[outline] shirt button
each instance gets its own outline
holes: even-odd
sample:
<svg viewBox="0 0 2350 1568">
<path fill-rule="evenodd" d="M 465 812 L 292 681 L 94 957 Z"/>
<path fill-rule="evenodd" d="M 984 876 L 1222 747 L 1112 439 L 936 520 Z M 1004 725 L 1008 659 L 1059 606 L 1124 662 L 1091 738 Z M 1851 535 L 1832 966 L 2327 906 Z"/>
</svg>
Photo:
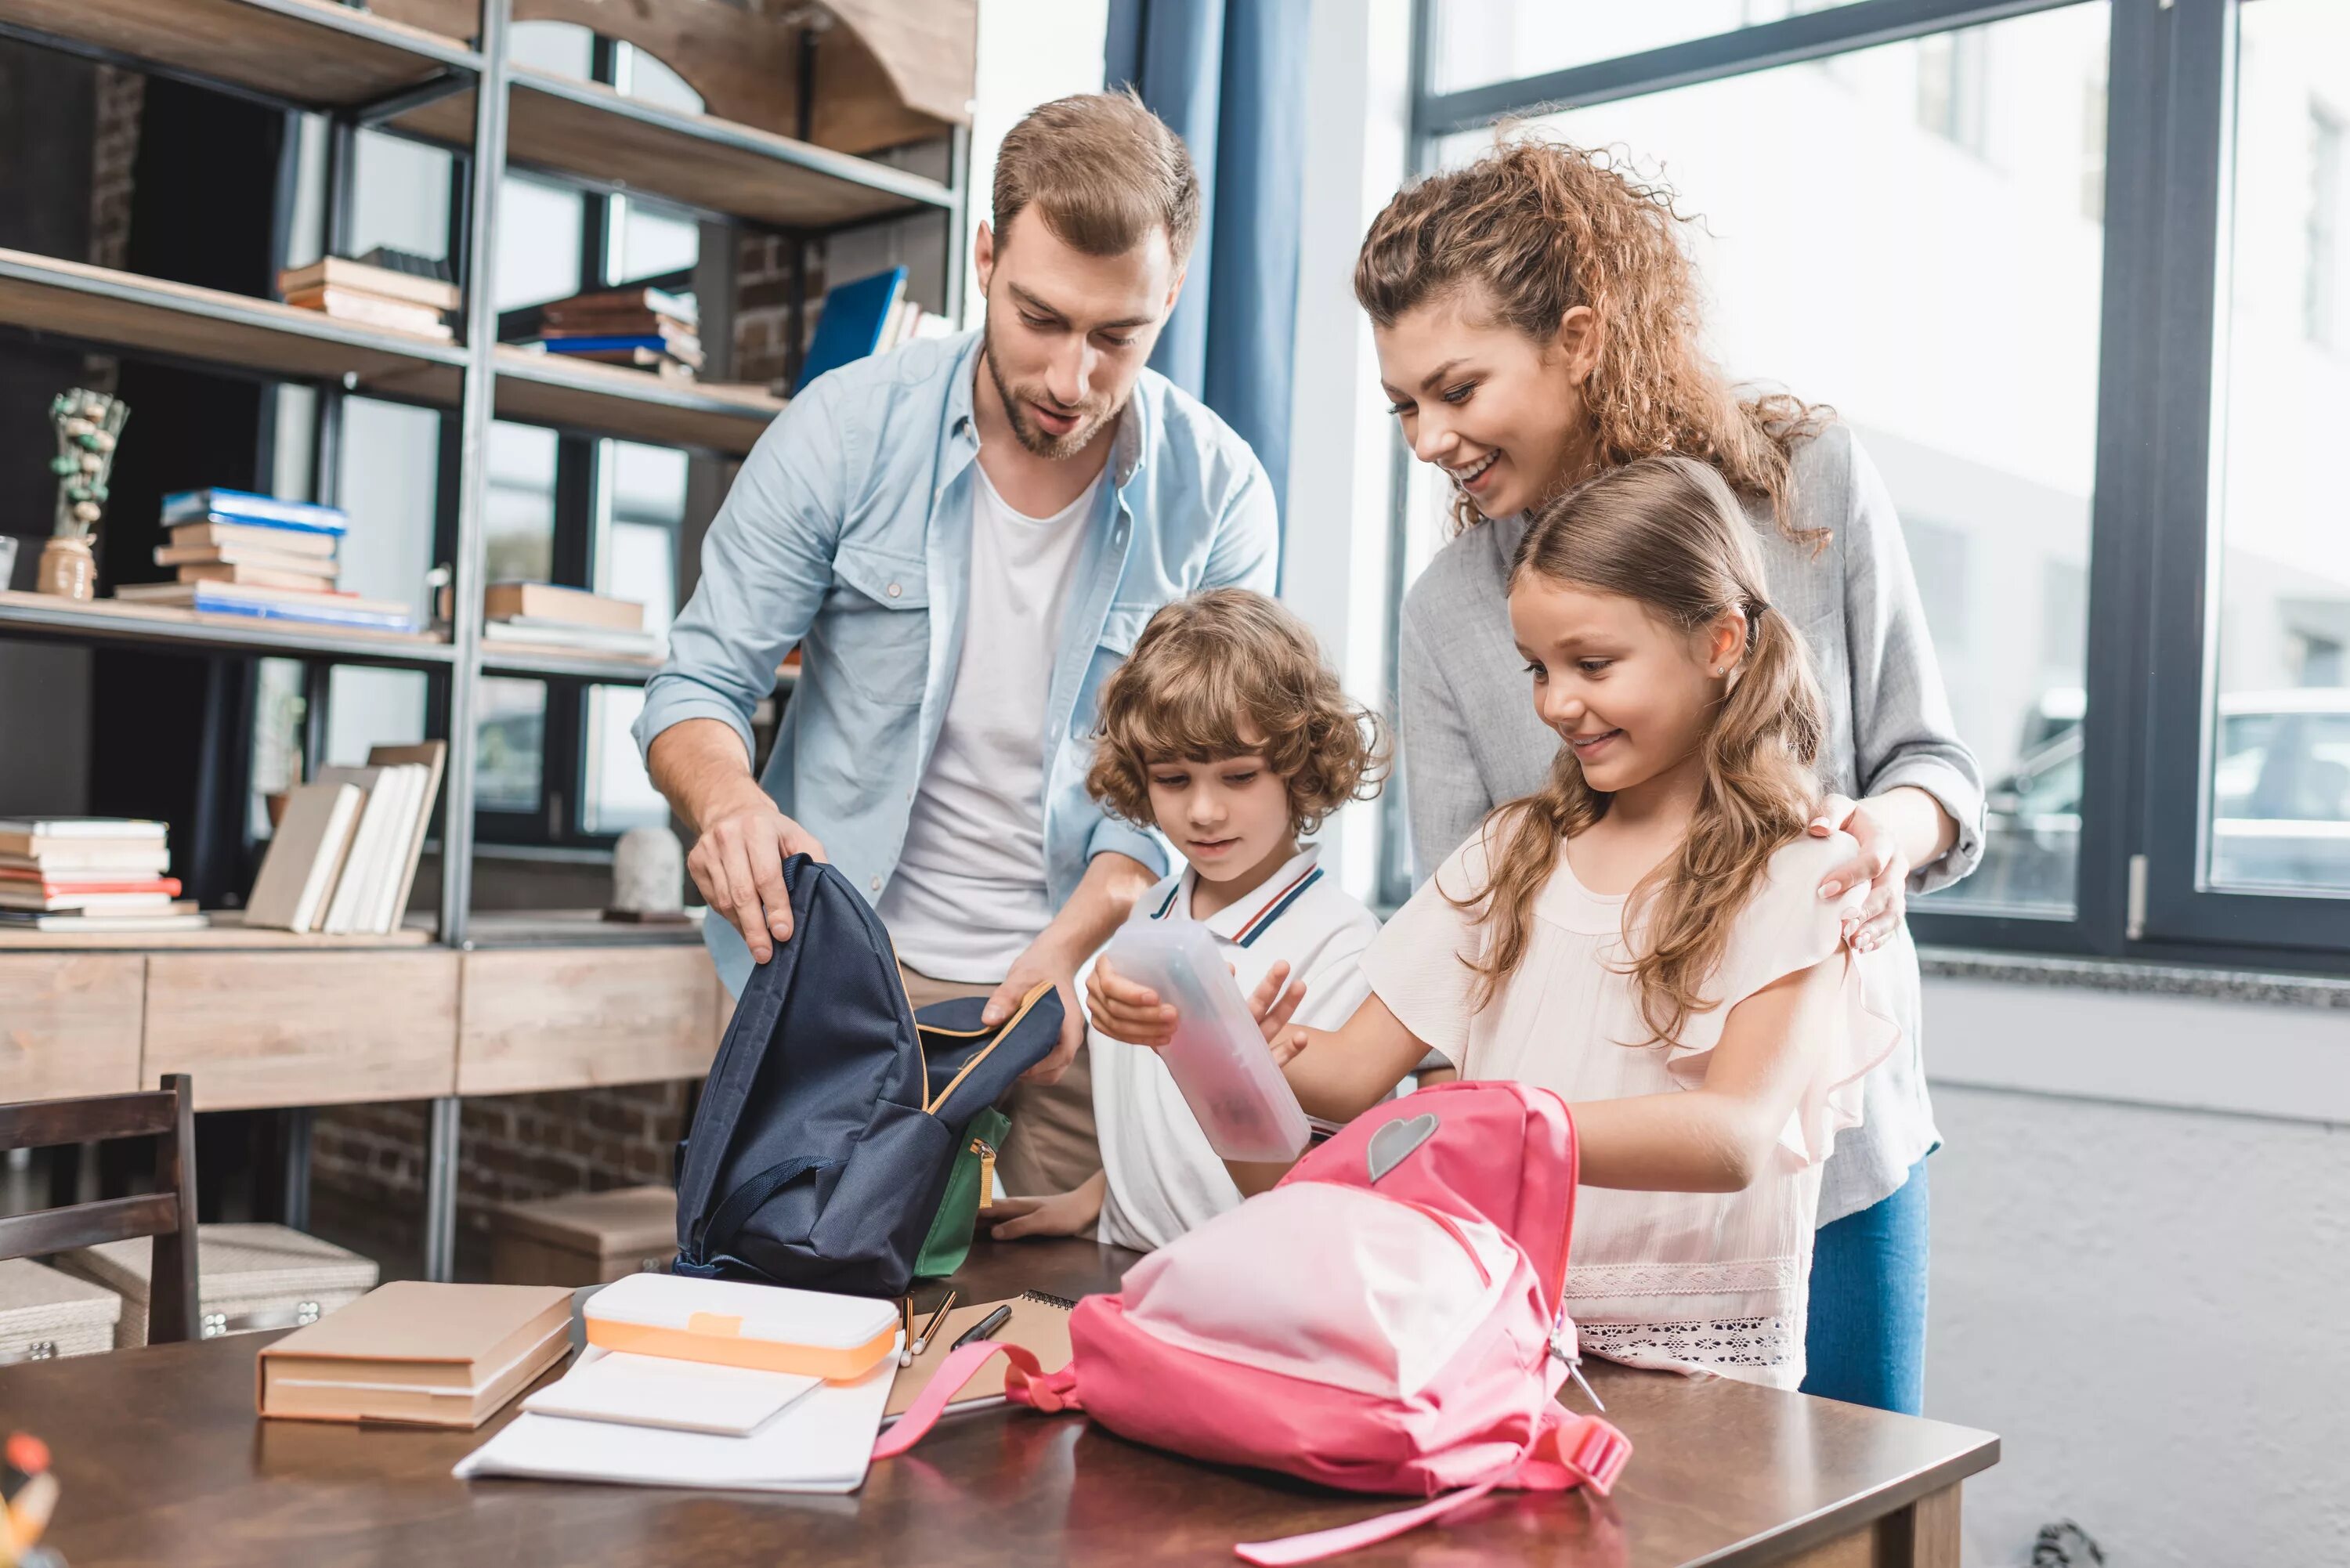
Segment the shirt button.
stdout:
<svg viewBox="0 0 2350 1568">
<path fill-rule="evenodd" d="M 901 597 L 901 586 L 898 583 L 892 582 L 888 584 L 885 590 L 888 596 L 894 599 Z"/>
<path fill-rule="evenodd" d="M 878 893 L 881 891 L 882 886 L 882 880 L 878 876 L 870 879 L 869 887 L 872 891 Z"/>
</svg>

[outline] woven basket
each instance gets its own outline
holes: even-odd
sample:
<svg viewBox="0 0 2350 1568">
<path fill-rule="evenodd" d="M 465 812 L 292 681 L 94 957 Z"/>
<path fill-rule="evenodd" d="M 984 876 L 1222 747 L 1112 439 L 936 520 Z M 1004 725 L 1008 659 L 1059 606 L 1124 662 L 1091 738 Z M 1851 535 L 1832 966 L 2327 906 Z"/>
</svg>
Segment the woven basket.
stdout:
<svg viewBox="0 0 2350 1568">
<path fill-rule="evenodd" d="M 0 1261 L 0 1364 L 92 1354 L 112 1349 L 122 1303 L 115 1292 L 26 1260 Z"/>
<path fill-rule="evenodd" d="M 221 1224 L 200 1226 L 198 1271 L 203 1336 L 295 1327 L 313 1321 L 373 1289 L 378 1280 L 378 1266 L 370 1260 L 286 1227 L 266 1224 Z M 120 1293 L 123 1303 L 114 1344 L 122 1348 L 146 1345 L 152 1243 L 134 1239 L 57 1256 L 57 1266 Z"/>
</svg>

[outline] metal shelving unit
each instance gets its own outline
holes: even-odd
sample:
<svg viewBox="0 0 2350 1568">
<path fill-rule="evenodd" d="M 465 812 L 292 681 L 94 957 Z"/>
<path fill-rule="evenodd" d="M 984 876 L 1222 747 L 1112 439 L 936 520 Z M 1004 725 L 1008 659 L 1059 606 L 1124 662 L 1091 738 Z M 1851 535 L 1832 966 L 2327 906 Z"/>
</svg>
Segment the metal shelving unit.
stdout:
<svg viewBox="0 0 2350 1568">
<path fill-rule="evenodd" d="M 487 642 L 482 638 L 488 439 L 493 418 L 740 457 L 784 404 L 758 389 L 671 381 L 615 367 L 561 360 L 497 343 L 494 299 L 484 282 L 496 243 L 498 172 L 512 164 L 598 190 L 642 192 L 728 222 L 773 228 L 803 244 L 837 230 L 930 211 L 946 213 L 945 308 L 960 308 L 968 137 L 950 131 L 950 182 L 715 118 L 651 107 L 598 83 L 561 78 L 509 60 L 510 0 L 484 0 L 477 42 L 445 37 L 331 0 L 0 0 L 0 37 L 208 88 L 279 109 L 329 115 L 328 248 L 348 251 L 352 132 L 366 125 L 438 143 L 454 152 L 464 184 L 451 258 L 465 299 L 454 344 L 366 327 L 279 303 L 0 249 L 0 326 L 220 373 L 307 383 L 321 390 L 320 453 L 329 453 L 344 393 L 438 406 L 457 420 L 453 620 L 447 636 L 350 632 L 102 601 L 88 605 L 0 590 L 0 637 L 299 658 L 308 662 L 315 694 L 337 663 L 422 670 L 436 687 L 449 745 L 439 843 L 442 885 L 436 930 L 396 939 L 458 949 L 548 940 L 568 929 L 557 917 L 523 934 L 513 917 L 485 916 L 477 945 L 473 918 L 478 688 L 484 676 L 526 675 L 626 685 L 649 679 L 658 660 Z M 458 1098 L 432 1102 L 427 1162 L 426 1271 L 439 1280 L 452 1272 Z M 321 461 L 315 500 L 337 500 L 335 463 Z M 678 940 L 599 931 L 602 942 Z M 255 932 L 242 945 L 291 947 Z M 206 945 L 241 945 L 233 930 Z"/>
</svg>

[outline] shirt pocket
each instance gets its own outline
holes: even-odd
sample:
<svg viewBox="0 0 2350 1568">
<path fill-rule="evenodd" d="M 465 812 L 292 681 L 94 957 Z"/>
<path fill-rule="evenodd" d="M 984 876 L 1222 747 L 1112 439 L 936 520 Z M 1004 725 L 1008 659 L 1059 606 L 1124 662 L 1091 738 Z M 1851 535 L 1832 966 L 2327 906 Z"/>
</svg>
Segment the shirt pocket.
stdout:
<svg viewBox="0 0 2350 1568">
<path fill-rule="evenodd" d="M 1151 603 L 1114 603 L 1107 613 L 1102 632 L 1092 653 L 1084 685 L 1072 714 L 1071 734 L 1081 738 L 1091 734 L 1097 722 L 1098 695 L 1101 685 L 1131 652 L 1145 626 L 1161 606 Z"/>
<path fill-rule="evenodd" d="M 834 587 L 827 605 L 821 635 L 831 666 L 858 696 L 879 705 L 914 706 L 921 701 L 927 680 L 930 650 L 927 564 L 921 557 L 846 542 L 837 548 L 833 564 Z"/>
</svg>

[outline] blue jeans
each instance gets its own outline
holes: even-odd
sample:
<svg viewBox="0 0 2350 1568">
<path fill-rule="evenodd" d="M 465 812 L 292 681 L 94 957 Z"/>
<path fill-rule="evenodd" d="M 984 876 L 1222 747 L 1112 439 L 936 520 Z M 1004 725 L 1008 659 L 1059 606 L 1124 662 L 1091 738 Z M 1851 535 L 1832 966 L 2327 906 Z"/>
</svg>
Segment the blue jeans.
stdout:
<svg viewBox="0 0 2350 1568">
<path fill-rule="evenodd" d="M 1916 1416 L 1921 1410 L 1928 1283 L 1929 1201 L 1926 1163 L 1921 1158 L 1898 1191 L 1870 1208 L 1833 1222 L 1818 1231 L 1810 1280 L 1806 1345 L 1807 1375 L 1801 1386 L 1804 1393 Z"/>
</svg>

